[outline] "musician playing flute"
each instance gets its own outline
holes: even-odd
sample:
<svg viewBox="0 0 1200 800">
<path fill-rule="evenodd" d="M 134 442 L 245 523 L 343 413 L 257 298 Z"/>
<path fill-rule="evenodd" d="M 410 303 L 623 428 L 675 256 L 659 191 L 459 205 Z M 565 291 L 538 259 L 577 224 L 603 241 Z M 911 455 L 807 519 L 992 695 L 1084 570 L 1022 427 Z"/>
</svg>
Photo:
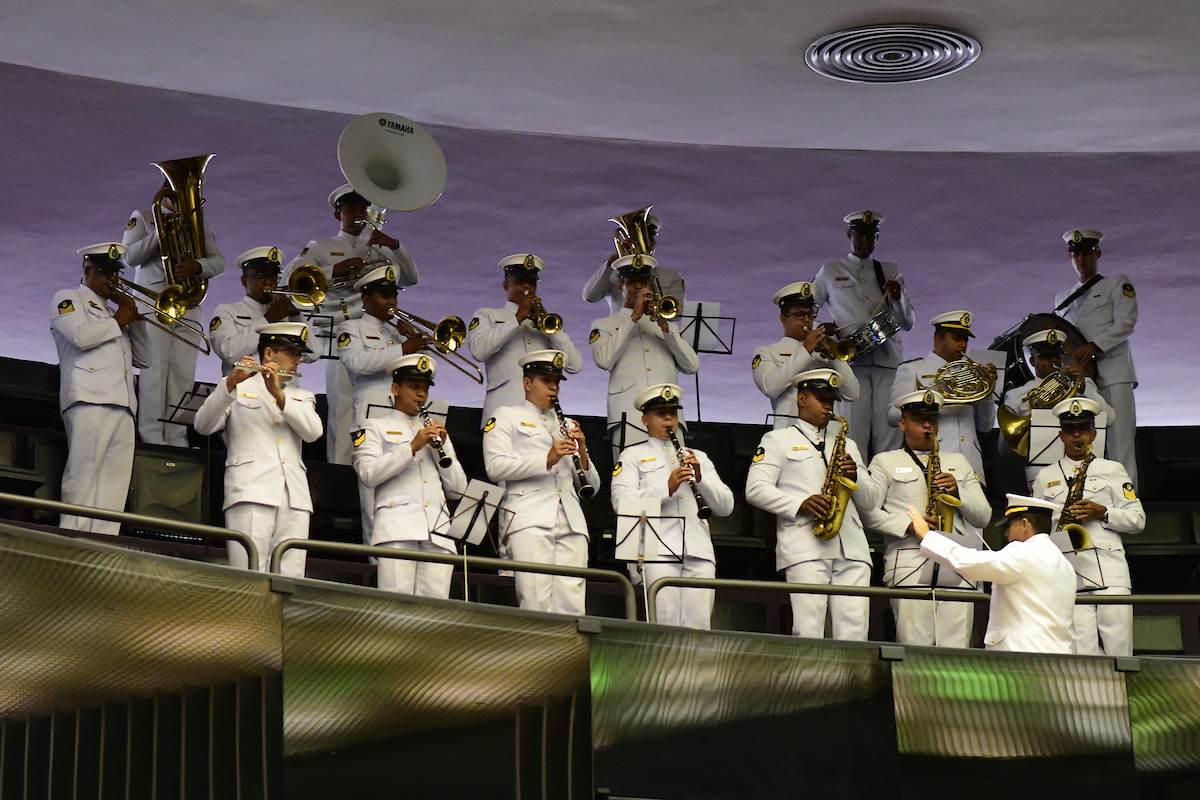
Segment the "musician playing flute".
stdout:
<svg viewBox="0 0 1200 800">
<path fill-rule="evenodd" d="M 875 455 L 865 476 L 860 472 L 860 481 L 873 480 L 882 494 L 881 508 L 867 509 L 863 514 L 864 525 L 887 535 L 884 581 L 892 587 L 931 587 L 973 589 L 977 586 L 946 566 L 937 564 L 921 551 L 907 509 L 913 505 L 927 514 L 929 505 L 930 470 L 939 430 L 939 415 L 945 399 L 935 390 L 924 390 L 908 394 L 896 400 L 901 414 L 899 428 L 905 440 L 902 448 Z M 899 643 L 969 648 L 974 608 L 972 603 L 937 601 L 933 601 L 895 599 L 891 600 Z M 976 533 L 990 521 L 991 507 L 969 463 L 962 454 L 938 451 L 938 471 L 931 479 L 937 493 L 944 493 L 952 503 L 958 500 L 951 527 L 958 543 L 977 550 L 983 541 Z M 941 529 L 938 518 L 925 516 L 932 530 Z"/>
<path fill-rule="evenodd" d="M 1061 401 L 1052 411 L 1060 421 L 1060 436 L 1066 453 L 1059 462 L 1043 468 L 1034 481 L 1032 495 L 1067 507 L 1070 516 L 1087 530 L 1091 545 L 1088 549 L 1066 553 L 1077 575 L 1077 592 L 1081 595 L 1127 595 L 1131 593 L 1131 579 L 1123 545 L 1123 536 L 1141 533 L 1147 518 L 1130 477 L 1121 462 L 1100 457 L 1086 458 L 1096 437 L 1095 418 L 1101 406 L 1095 401 L 1084 396 Z M 1072 627 L 1073 652 L 1083 655 L 1131 656 L 1133 611 L 1131 605 L 1088 605 L 1076 604 Z M 1062 547 L 1068 543 L 1056 534 L 1055 538 Z M 1083 478 L 1082 491 L 1075 483 Z"/>
<path fill-rule="evenodd" d="M 340 363 L 348 373 L 353 390 L 353 424 L 356 431 L 362 429 L 366 419 L 374 414 L 387 415 L 393 406 L 391 364 L 399 357 L 417 352 L 433 342 L 428 336 L 403 323 L 393 323 L 393 316 L 397 307 L 398 288 L 395 271 L 390 264 L 373 270 L 360 278 L 355 285 L 360 294 L 363 313 L 361 317 L 344 321 L 336 327 L 335 332 Z M 374 502 L 373 491 L 360 482 L 360 506 L 364 544 L 371 544 Z M 332 410 L 329 419 L 334 420 Z"/>
<path fill-rule="evenodd" d="M 840 424 L 830 427 L 835 402 L 840 398 L 840 375 L 832 369 L 815 369 L 798 374 L 792 379 L 797 396 L 797 424 L 765 434 L 751 462 L 746 485 L 746 502 L 777 516 L 776 566 L 790 583 L 868 586 L 872 562 L 859 511 L 877 505 L 879 490 L 872 481 L 863 481 L 851 495 L 838 535 L 826 540 L 814 534 L 814 520 L 827 517 L 833 506 L 822 490 L 829 472 L 829 458 L 834 458 Z M 816 639 L 824 637 L 826 610 L 830 611 L 834 639 L 863 641 L 867 638 L 868 602 L 866 597 L 792 594 L 793 634 Z M 844 452 L 835 461 L 837 472 L 854 482 L 864 461 L 854 440 L 844 439 Z"/>
<path fill-rule="evenodd" d="M 506 536 L 507 554 L 516 561 L 585 567 L 588 559 L 588 528 L 577 494 L 583 484 L 599 489 L 600 477 L 588 454 L 585 437 L 573 420 L 561 420 L 554 407 L 564 375 L 565 353 L 555 350 L 542 350 L 520 356 L 526 400 L 519 405 L 502 407 L 484 424 L 483 453 L 488 478 L 504 487 L 500 517 L 501 534 Z M 521 608 L 573 615 L 585 614 L 585 590 L 584 579 L 527 573 L 516 571 L 515 584 Z"/>
<path fill-rule="evenodd" d="M 239 359 L 256 354 L 258 344 L 257 328 L 264 324 L 285 321 L 300 322 L 299 312 L 287 295 L 277 293 L 282 254 L 277 247 L 265 246 L 250 249 L 237 257 L 236 264 L 242 271 L 241 281 L 247 295 L 241 301 L 217 305 L 209 324 L 209 337 L 213 352 L 222 360 L 222 375 L 228 376 Z M 315 354 L 310 353 L 304 358 L 310 361 Z"/>
<path fill-rule="evenodd" d="M 290 384 L 304 354 L 312 352 L 308 345 L 308 327 L 304 323 L 278 322 L 259 326 L 258 359 L 245 358 L 208 396 L 195 417 L 195 429 L 204 436 L 223 430 L 227 450 L 224 484 L 224 508 L 227 527 L 249 534 L 257 549 L 258 563 L 250 566 L 245 548 L 233 541 L 228 543 L 231 566 L 266 571 L 273 548 L 289 539 L 307 539 L 312 506 L 307 475 L 302 459 L 302 443 L 315 441 L 322 435 L 322 424 L 315 407 L 315 395 Z M 305 552 L 291 549 L 282 557 L 281 574 L 295 577 L 304 577 Z"/>
<path fill-rule="evenodd" d="M 396 359 L 390 366 L 394 404 L 391 414 L 367 419 L 353 437 L 354 466 L 361 483 L 370 490 L 375 515 L 371 544 L 378 547 L 452 554 L 456 552 L 454 540 L 440 534 L 448 529 L 451 520 L 446 498 L 460 497 L 467 487 L 467 478 L 443 424 L 421 411 L 428 401 L 437 366 L 428 354 L 409 354 Z M 379 557 L 378 562 L 378 588 L 427 597 L 449 598 L 452 565 Z M 441 467 L 442 454 L 449 460 L 448 466 Z"/>
<path fill-rule="evenodd" d="M 625 449 L 613 470 L 611 482 L 612 505 L 616 511 L 623 496 L 661 499 L 660 518 L 653 521 L 653 531 L 646 534 L 644 578 L 647 586 L 666 576 L 704 578 L 715 578 L 715 557 L 707 521 L 700 517 L 697 493 L 714 515 L 725 517 L 733 511 L 734 499 L 731 490 L 724 484 L 710 458 L 702 451 L 684 447 L 678 422 L 683 393 L 678 385 L 662 384 L 647 388 L 634 402 L 649 436 L 648 441 Z M 659 623 L 709 630 L 715 591 L 707 589 L 668 587 L 657 595 L 657 619 Z M 682 454 L 682 464 L 671 434 L 678 438 Z"/>
</svg>

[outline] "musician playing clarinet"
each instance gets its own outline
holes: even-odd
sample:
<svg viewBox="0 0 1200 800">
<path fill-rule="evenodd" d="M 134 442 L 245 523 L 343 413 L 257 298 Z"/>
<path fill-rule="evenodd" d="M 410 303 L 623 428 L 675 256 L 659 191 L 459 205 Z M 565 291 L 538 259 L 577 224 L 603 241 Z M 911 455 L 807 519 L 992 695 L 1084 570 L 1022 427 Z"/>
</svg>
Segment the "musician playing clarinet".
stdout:
<svg viewBox="0 0 1200 800">
<path fill-rule="evenodd" d="M 315 397 L 311 392 L 289 385 L 305 353 L 310 353 L 307 324 L 279 322 L 259 326 L 258 362 L 247 356 L 209 395 L 195 417 L 195 429 L 204 436 L 223 430 L 227 448 L 224 506 L 227 527 L 249 534 L 257 548 L 258 564 L 249 565 L 247 553 L 237 542 L 229 542 L 231 566 L 266 571 L 273 547 L 288 539 L 307 539 L 312 508 L 309 485 L 301 454 L 302 442 L 315 442 L 322 434 L 322 423 L 315 409 Z M 281 574 L 304 577 L 305 552 L 291 549 L 283 556 Z"/>
<path fill-rule="evenodd" d="M 509 557 L 517 561 L 585 567 L 588 559 L 588 527 L 577 496 L 585 485 L 598 490 L 601 479 L 589 458 L 584 435 L 573 421 L 561 419 L 554 409 L 566 360 L 563 351 L 542 349 L 519 357 L 526 400 L 522 404 L 502 407 L 484 424 L 483 451 L 488 478 L 504 487 L 500 519 L 501 535 L 506 537 Z M 585 614 L 584 579 L 516 572 L 515 584 L 521 608 L 573 615 Z"/>
<path fill-rule="evenodd" d="M 654 532 L 646 537 L 644 580 L 648 586 L 666 576 L 702 578 L 715 578 L 715 556 L 706 519 L 713 514 L 724 517 L 732 513 L 734 502 L 733 493 L 722 481 L 709 457 L 701 451 L 682 447 L 678 418 L 682 403 L 682 390 L 675 384 L 659 384 L 643 391 L 634 401 L 650 438 L 645 442 L 625 449 L 613 471 L 611 483 L 612 502 L 615 511 L 624 496 L 661 499 L 660 519 L 654 521 Z M 709 630 L 715 591 L 707 589 L 670 587 L 657 595 L 657 622 Z"/>
<path fill-rule="evenodd" d="M 424 552 L 456 553 L 454 541 L 440 534 L 448 529 L 451 521 L 446 497 L 460 497 L 468 482 L 444 425 L 422 412 L 428 401 L 437 365 L 427 354 L 412 354 L 400 357 L 391 364 L 393 407 L 391 414 L 366 420 L 362 429 L 353 434 L 354 465 L 361 483 L 369 490 L 375 514 L 371 545 Z M 378 569 L 378 588 L 427 597 L 449 598 L 452 565 L 380 557 Z"/>
</svg>

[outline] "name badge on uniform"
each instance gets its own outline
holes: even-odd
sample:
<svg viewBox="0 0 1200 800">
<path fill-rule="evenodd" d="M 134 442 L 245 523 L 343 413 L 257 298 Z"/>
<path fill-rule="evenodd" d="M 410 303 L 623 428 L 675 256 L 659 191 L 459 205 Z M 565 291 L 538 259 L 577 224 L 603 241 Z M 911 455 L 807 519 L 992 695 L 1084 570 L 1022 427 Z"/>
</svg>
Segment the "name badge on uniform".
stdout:
<svg viewBox="0 0 1200 800">
<path fill-rule="evenodd" d="M 807 450 L 810 448 L 806 445 L 796 445 L 791 448 L 795 451 Z"/>
<path fill-rule="evenodd" d="M 402 435 L 402 431 L 385 431 L 386 435 Z"/>
<path fill-rule="evenodd" d="M 791 353 L 780 353 L 779 355 L 782 357 L 789 357 L 793 354 Z"/>
<path fill-rule="evenodd" d="M 848 277 L 840 276 L 835 278 L 835 281 L 848 281 L 851 279 Z"/>
<path fill-rule="evenodd" d="M 537 425 L 523 421 L 521 421 L 519 425 L 527 427 L 535 428 L 538 426 Z"/>
<path fill-rule="evenodd" d="M 364 338 L 378 341 L 381 337 L 377 336 L 364 335 Z"/>
<path fill-rule="evenodd" d="M 909 473 L 913 472 L 913 467 L 898 467 L 895 469 L 896 473 Z"/>
<path fill-rule="evenodd" d="M 1049 488 L 1060 485 L 1062 481 L 1058 480 L 1056 480 L 1048 482 L 1047 487 L 1048 488 Z"/>
<path fill-rule="evenodd" d="M 640 459 L 640 463 L 645 463 L 657 460 L 657 456 L 653 456 L 649 457 Z"/>
<path fill-rule="evenodd" d="M 256 393 L 242 392 L 240 396 L 248 398 L 257 399 L 259 394 Z"/>
<path fill-rule="evenodd" d="M 344 252 L 332 251 L 330 253 L 331 256 L 344 256 L 345 254 Z"/>
</svg>

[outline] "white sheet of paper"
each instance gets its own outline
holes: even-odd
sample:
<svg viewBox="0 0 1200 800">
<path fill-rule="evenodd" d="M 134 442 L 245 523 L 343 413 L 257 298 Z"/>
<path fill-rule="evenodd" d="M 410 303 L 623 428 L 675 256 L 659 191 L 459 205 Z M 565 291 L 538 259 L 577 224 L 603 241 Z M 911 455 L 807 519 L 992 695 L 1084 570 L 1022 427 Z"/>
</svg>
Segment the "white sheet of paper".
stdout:
<svg viewBox="0 0 1200 800">
<path fill-rule="evenodd" d="M 480 544 L 485 536 L 492 517 L 500 510 L 499 503 L 503 495 L 503 490 L 499 487 L 478 479 L 471 479 L 445 534 L 457 540 L 466 540 L 469 544 L 476 545 Z"/>
<path fill-rule="evenodd" d="M 697 318 L 697 312 L 701 303 L 685 299 L 678 319 L 681 335 L 684 341 L 702 351 L 718 350 L 723 352 L 727 347 L 718 338 L 720 320 L 715 318 L 720 316 L 721 302 L 702 302 L 702 317 Z M 699 330 L 699 340 L 696 339 L 697 325 Z"/>
<path fill-rule="evenodd" d="M 1005 379 L 1005 369 L 1008 353 L 982 348 L 967 348 L 966 356 L 981 364 L 992 364 L 997 368 L 996 392 L 997 396 L 1001 395 Z"/>
<path fill-rule="evenodd" d="M 1050 409 L 1033 409 L 1031 413 L 1029 460 L 1029 467 L 1038 469 L 1058 462 L 1064 455 L 1064 449 L 1059 433 L 1061 429 L 1059 420 L 1055 417 Z M 1103 455 L 1106 441 L 1107 412 L 1101 412 L 1096 418 L 1097 435 L 1093 445 L 1093 451 L 1098 455 Z"/>
<path fill-rule="evenodd" d="M 614 556 L 617 560 L 635 562 L 639 560 L 639 550 L 643 555 L 643 560 L 658 560 L 657 542 L 650 523 L 643 523 L 640 517 L 654 518 L 661 514 L 661 501 L 654 498 L 626 497 L 619 500 L 617 512 L 616 546 Z"/>
</svg>

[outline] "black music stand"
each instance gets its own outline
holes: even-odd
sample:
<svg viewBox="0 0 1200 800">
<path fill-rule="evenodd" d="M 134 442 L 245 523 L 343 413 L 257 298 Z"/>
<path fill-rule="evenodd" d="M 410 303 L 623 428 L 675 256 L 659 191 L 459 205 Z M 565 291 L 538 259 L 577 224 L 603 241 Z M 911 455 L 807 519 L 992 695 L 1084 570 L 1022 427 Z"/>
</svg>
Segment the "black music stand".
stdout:
<svg viewBox="0 0 1200 800">
<path fill-rule="evenodd" d="M 310 328 L 314 330 L 313 338 L 324 340 L 320 348 L 321 353 L 317 360 L 327 359 L 338 360 L 339 358 L 335 351 L 334 319 L 332 315 L 314 313 L 306 315 L 306 321 Z"/>
<path fill-rule="evenodd" d="M 616 542 L 613 554 L 615 560 L 636 564 L 636 573 L 642 584 L 645 602 L 648 608 L 648 590 L 644 573 L 644 563 L 683 563 L 686 553 L 675 553 L 664 542 L 654 523 L 666 520 L 678 520 L 686 528 L 686 520 L 683 516 L 661 515 L 661 500 L 656 498 L 629 497 L 620 499 L 617 510 Z M 647 559 L 647 544 L 656 541 L 669 554 L 665 557 L 658 555 L 659 547 L 654 547 L 655 555 Z M 686 531 L 682 541 L 686 544 Z"/>
<path fill-rule="evenodd" d="M 196 381 L 193 385 L 192 389 L 184 393 L 174 406 L 169 406 L 169 414 L 165 417 L 160 417 L 158 421 L 166 423 L 188 426 L 194 426 L 195 416 L 206 399 L 214 390 L 217 384 L 200 382 Z"/>
<path fill-rule="evenodd" d="M 705 309 L 706 304 L 698 301 L 684 301 L 678 322 L 682 338 L 687 341 L 697 353 L 733 355 L 733 344 L 736 331 L 736 318 L 720 316 L 720 303 L 707 303 L 708 310 Z M 697 415 L 696 422 L 701 423 L 701 419 L 699 369 L 695 375 Z M 728 341 L 720 335 L 722 321 L 729 321 Z"/>
</svg>

